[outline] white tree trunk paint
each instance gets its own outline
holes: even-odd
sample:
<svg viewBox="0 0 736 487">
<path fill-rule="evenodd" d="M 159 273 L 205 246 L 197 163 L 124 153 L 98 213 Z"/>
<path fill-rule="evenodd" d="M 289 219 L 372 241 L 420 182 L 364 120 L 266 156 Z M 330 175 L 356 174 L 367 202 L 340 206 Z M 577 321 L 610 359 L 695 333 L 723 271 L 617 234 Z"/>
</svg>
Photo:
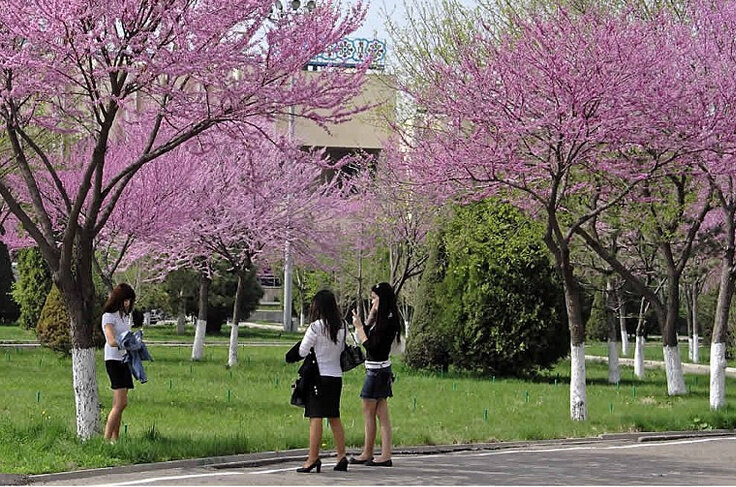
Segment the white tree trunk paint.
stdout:
<svg viewBox="0 0 736 487">
<path fill-rule="evenodd" d="M 234 323 L 231 328 L 231 331 L 229 344 L 228 363 L 228 367 L 234 367 L 237 363 L 237 355 L 238 339 L 239 325 Z"/>
<path fill-rule="evenodd" d="M 195 335 L 194 340 L 192 352 L 192 360 L 201 360 L 204 358 L 205 338 L 206 324 L 206 320 L 202 320 L 198 319 L 196 323 Z"/>
<path fill-rule="evenodd" d="M 304 329 L 305 325 L 305 315 L 303 310 L 301 311 L 300 312 L 300 321 L 299 323 L 300 329 Z"/>
<path fill-rule="evenodd" d="M 644 362 L 645 358 L 645 346 L 646 340 L 644 336 L 636 336 L 635 350 L 634 363 L 634 372 L 636 377 L 641 379 L 645 378 L 646 373 L 645 372 Z"/>
<path fill-rule="evenodd" d="M 72 361 L 73 383 L 76 407 L 77 436 L 85 441 L 101 431 L 100 408 L 98 388 L 96 376 L 95 355 L 94 347 L 86 349 L 72 349 Z"/>
<path fill-rule="evenodd" d="M 612 384 L 616 384 L 620 382 L 620 370 L 619 365 L 618 344 L 614 341 L 608 341 L 608 367 L 609 371 L 608 382 Z"/>
<path fill-rule="evenodd" d="M 726 405 L 725 396 L 725 369 L 727 365 L 725 356 L 726 352 L 726 343 L 711 343 L 710 362 L 710 408 L 713 410 L 722 408 Z"/>
<path fill-rule="evenodd" d="M 699 363 L 699 343 L 700 339 L 698 334 L 694 334 L 693 339 L 692 360 L 695 363 Z"/>
<path fill-rule="evenodd" d="M 668 390 L 669 396 L 686 394 L 687 390 L 685 385 L 681 362 L 677 345 L 673 346 L 664 346 L 663 348 Z"/>
<path fill-rule="evenodd" d="M 629 341 L 628 334 L 626 331 L 625 327 L 621 329 L 621 345 L 622 355 L 624 356 L 628 356 L 629 354 Z"/>
<path fill-rule="evenodd" d="M 688 340 L 688 358 L 691 362 L 695 361 L 693 359 L 694 355 L 693 350 L 693 337 L 689 335 Z"/>
<path fill-rule="evenodd" d="M 410 325 L 410 321 L 408 320 L 404 320 L 405 335 L 405 339 L 409 337 Z"/>
<path fill-rule="evenodd" d="M 585 359 L 585 348 L 584 343 L 577 346 L 571 345 L 571 372 L 570 395 L 570 412 L 572 420 L 582 421 L 587 419 L 587 411 Z"/>
</svg>

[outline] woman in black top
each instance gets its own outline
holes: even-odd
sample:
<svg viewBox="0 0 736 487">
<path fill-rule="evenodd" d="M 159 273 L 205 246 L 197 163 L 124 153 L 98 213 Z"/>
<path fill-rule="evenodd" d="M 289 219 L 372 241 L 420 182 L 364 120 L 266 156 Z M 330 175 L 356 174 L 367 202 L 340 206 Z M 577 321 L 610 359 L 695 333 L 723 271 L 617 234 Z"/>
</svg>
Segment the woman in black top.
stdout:
<svg viewBox="0 0 736 487">
<path fill-rule="evenodd" d="M 392 466 L 391 453 L 391 427 L 387 399 L 392 396 L 393 375 L 389 358 L 392 342 L 400 340 L 400 321 L 394 292 L 390 284 L 383 282 L 371 288 L 372 306 L 365 327 L 356 311 L 353 312 L 353 322 L 359 339 L 366 351 L 366 376 L 361 393 L 365 426 L 364 448 L 360 456 L 350 458 L 350 463 L 377 466 Z M 376 434 L 376 416 L 380 422 L 381 434 L 381 456 L 373 458 L 373 452 Z"/>
</svg>

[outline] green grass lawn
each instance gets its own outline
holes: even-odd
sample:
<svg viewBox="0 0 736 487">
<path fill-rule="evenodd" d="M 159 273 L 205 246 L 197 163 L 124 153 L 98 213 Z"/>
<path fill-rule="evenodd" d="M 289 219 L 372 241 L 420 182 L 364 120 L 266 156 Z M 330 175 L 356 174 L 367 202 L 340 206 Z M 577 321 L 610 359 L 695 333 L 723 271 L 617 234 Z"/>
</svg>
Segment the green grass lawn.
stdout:
<svg viewBox="0 0 736 487">
<path fill-rule="evenodd" d="M 144 337 L 147 342 L 165 341 L 179 343 L 193 343 L 195 329 L 193 325 L 187 324 L 185 328 L 185 334 L 177 335 L 175 325 L 151 326 L 144 328 Z M 286 344 L 292 344 L 301 338 L 303 333 L 294 333 L 284 332 L 280 330 L 239 326 L 239 339 L 250 341 L 282 341 Z M 35 333 L 31 330 L 23 329 L 17 326 L 0 326 L 0 343 L 10 341 L 37 341 Z M 223 326 L 221 335 L 207 335 L 205 339 L 206 343 L 225 343 L 229 342 L 230 327 Z"/>
<path fill-rule="evenodd" d="M 644 351 L 645 360 L 663 361 L 663 349 L 661 341 L 653 341 L 651 342 L 646 342 Z M 608 356 L 608 345 L 604 342 L 591 342 L 585 344 L 585 351 L 587 355 Z M 709 364 L 710 343 L 701 341 L 699 357 L 699 364 Z M 679 342 L 678 347 L 682 363 L 690 363 L 688 356 L 688 346 L 687 342 Z M 629 354 L 625 357 L 634 359 L 634 341 L 629 341 Z M 736 360 L 730 358 L 727 362 L 729 367 L 736 367 Z M 621 354 L 621 347 L 620 342 L 618 348 L 620 357 L 624 357 Z"/>
<path fill-rule="evenodd" d="M 205 362 L 189 362 L 190 348 L 152 346 L 150 350 L 156 361 L 145 364 L 150 382 L 137 385 L 131 393 L 120 442 L 111 446 L 98 437 L 82 443 L 76 439 L 70 360 L 45 349 L 0 349 L 0 376 L 4 393 L 0 399 L 0 471 L 10 473 L 39 473 L 175 459 L 307 447 L 309 427 L 302 410 L 289 405 L 290 386 L 298 366 L 282 361 L 287 347 L 246 347 L 239 352 L 240 363 L 232 371 L 225 368 L 227 348 L 208 347 Z M 485 378 L 454 374 L 442 375 L 414 372 L 397 362 L 394 396 L 390 401 L 395 445 L 443 444 L 592 436 L 608 432 L 733 428 L 736 424 L 735 407 L 711 413 L 708 403 L 708 382 L 704 377 L 686 376 L 690 394 L 679 397 L 667 397 L 664 371 L 649 371 L 646 381 L 636 381 L 628 367 L 619 386 L 608 385 L 606 364 L 588 364 L 588 422 L 574 422 L 569 419 L 569 362 L 565 361 L 533 381 Z M 346 374 L 341 409 L 348 443 L 354 452 L 362 442 L 362 422 L 359 392 L 363 376 L 361 368 Z M 109 411 L 111 396 L 100 351 L 98 355 L 97 369 L 103 418 Z M 728 404 L 736 404 L 736 381 L 728 379 L 727 395 Z M 331 435 L 326 431 L 324 448 L 333 448 Z"/>
</svg>

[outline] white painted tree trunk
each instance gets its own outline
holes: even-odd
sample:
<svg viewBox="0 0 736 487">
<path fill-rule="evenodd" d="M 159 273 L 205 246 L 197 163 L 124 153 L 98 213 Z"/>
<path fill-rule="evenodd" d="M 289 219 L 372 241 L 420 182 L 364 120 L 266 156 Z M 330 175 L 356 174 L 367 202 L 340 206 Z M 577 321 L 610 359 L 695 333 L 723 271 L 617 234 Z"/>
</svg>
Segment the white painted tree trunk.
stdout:
<svg viewBox="0 0 736 487">
<path fill-rule="evenodd" d="M 301 310 L 300 313 L 300 318 L 299 325 L 300 329 L 304 329 L 305 325 L 305 314 L 303 310 Z"/>
<path fill-rule="evenodd" d="M 608 341 L 608 366 L 609 371 L 608 382 L 612 384 L 618 384 L 620 381 L 620 369 L 619 365 L 618 344 L 614 341 Z"/>
<path fill-rule="evenodd" d="M 206 324 L 206 320 L 198 319 L 196 323 L 195 335 L 194 340 L 192 352 L 192 360 L 201 360 L 204 358 L 205 338 Z"/>
<path fill-rule="evenodd" d="M 665 368 L 667 380 L 668 392 L 669 396 L 686 394 L 687 390 L 685 384 L 679 352 L 678 345 L 672 346 L 664 346 L 663 348 L 665 364 Z"/>
<path fill-rule="evenodd" d="M 693 362 L 694 353 L 693 352 L 693 337 L 689 335 L 688 340 L 688 357 L 691 362 Z"/>
<path fill-rule="evenodd" d="M 646 340 L 644 336 L 636 336 L 635 350 L 634 363 L 634 372 L 636 377 L 641 379 L 645 378 L 646 373 L 645 372 L 644 362 L 645 358 L 645 348 Z"/>
<path fill-rule="evenodd" d="M 621 330 L 621 346 L 622 356 L 628 356 L 629 354 L 629 341 L 628 334 L 624 326 Z"/>
<path fill-rule="evenodd" d="M 620 333 L 621 337 L 621 352 L 624 357 L 629 355 L 629 342 L 627 330 L 626 325 L 626 306 L 621 294 L 622 292 L 620 289 L 616 294 L 618 301 L 618 305 L 619 313 L 618 311 Z"/>
<path fill-rule="evenodd" d="M 231 327 L 231 331 L 229 344 L 228 363 L 227 367 L 234 367 L 237 363 L 237 354 L 238 340 L 239 326 L 237 323 L 233 323 Z"/>
<path fill-rule="evenodd" d="M 710 408 L 713 410 L 722 408 L 726 405 L 725 396 L 725 369 L 727 364 L 725 356 L 726 354 L 726 343 L 711 343 L 710 362 Z"/>
<path fill-rule="evenodd" d="M 571 345 L 571 371 L 570 394 L 570 414 L 572 420 L 582 421 L 587 419 L 586 377 L 585 364 L 585 348 L 584 343 L 577 346 Z"/>
<path fill-rule="evenodd" d="M 699 346 L 700 338 L 698 334 L 694 334 L 693 337 L 692 361 L 695 363 L 699 363 Z"/>
<path fill-rule="evenodd" d="M 77 436 L 85 441 L 101 431 L 100 410 L 99 396 L 96 376 L 95 353 L 95 348 L 79 349 L 72 348 L 72 357 L 73 386 L 75 395 L 77 428 Z"/>
</svg>

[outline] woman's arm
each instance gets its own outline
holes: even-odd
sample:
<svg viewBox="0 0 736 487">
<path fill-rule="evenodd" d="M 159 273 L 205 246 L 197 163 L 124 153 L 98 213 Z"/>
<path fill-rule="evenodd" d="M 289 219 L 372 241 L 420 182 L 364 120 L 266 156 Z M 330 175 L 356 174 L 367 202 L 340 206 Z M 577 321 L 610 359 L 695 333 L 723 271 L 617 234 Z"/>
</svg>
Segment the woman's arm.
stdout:
<svg viewBox="0 0 736 487">
<path fill-rule="evenodd" d="M 302 357 L 306 357 L 310 350 L 316 343 L 317 335 L 313 328 L 315 327 L 313 322 L 307 329 L 299 347 L 299 355 Z"/>
<path fill-rule="evenodd" d="M 114 325 L 110 323 L 106 323 L 103 328 L 105 337 L 108 344 L 112 347 L 117 347 L 119 346 L 116 339 L 114 331 Z"/>
</svg>

